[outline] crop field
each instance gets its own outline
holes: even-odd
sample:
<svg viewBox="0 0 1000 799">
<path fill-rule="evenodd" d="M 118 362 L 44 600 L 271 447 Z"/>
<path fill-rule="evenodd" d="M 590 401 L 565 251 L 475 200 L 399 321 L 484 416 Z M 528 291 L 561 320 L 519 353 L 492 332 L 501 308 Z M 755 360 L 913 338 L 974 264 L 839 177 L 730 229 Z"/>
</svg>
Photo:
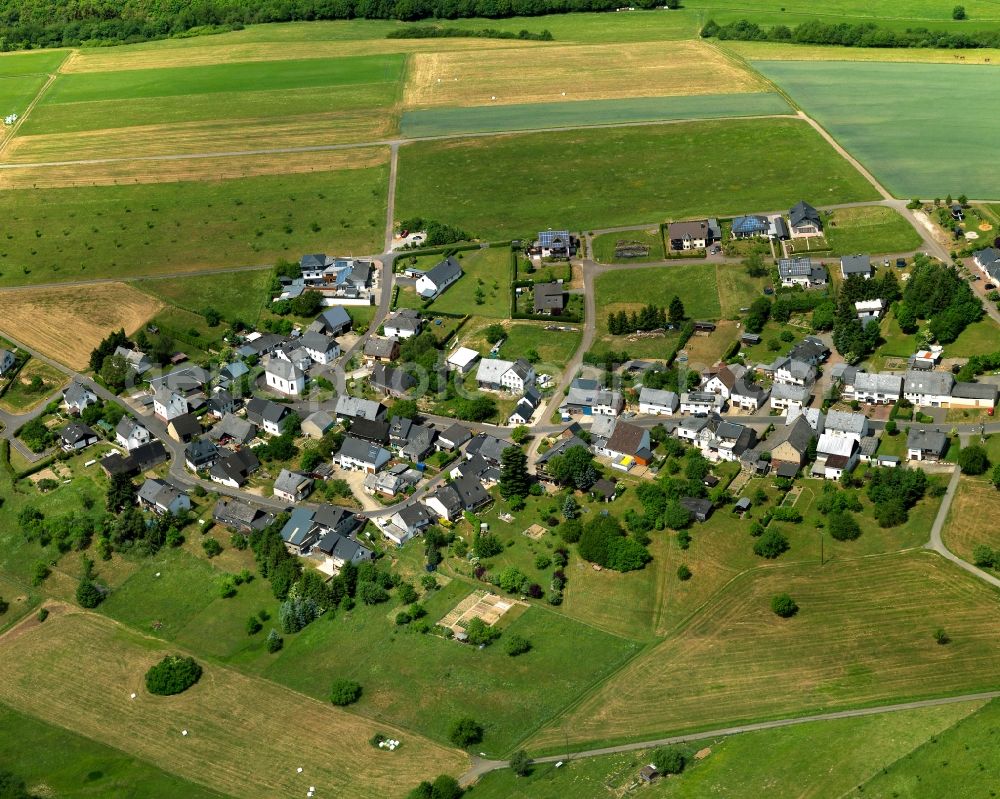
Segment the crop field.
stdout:
<svg viewBox="0 0 1000 799">
<path fill-rule="evenodd" d="M 595 125 L 610 125 L 646 122 L 791 114 L 792 109 L 778 93 L 756 92 L 737 94 L 712 94 L 665 97 L 635 97 L 620 99 L 577 100 L 566 102 L 430 108 L 404 111 L 400 123 L 401 132 L 408 137 L 434 136 L 462 132 L 492 132 Z"/>
<path fill-rule="evenodd" d="M 993 688 L 997 681 L 1000 644 L 993 633 L 998 599 L 991 589 L 931 554 L 913 553 L 855 560 L 770 569 L 744 574 L 656 648 L 642 655 L 530 742 L 536 750 L 559 748 L 574 743 L 617 740 L 803 712 Z M 771 595 L 788 590 L 801 608 L 792 620 L 779 619 L 768 607 Z M 948 646 L 937 645 L 932 633 L 943 626 L 952 640 Z M 669 677 L 684 673 L 684 681 Z"/>
<path fill-rule="evenodd" d="M 751 61 L 825 61 L 829 62 L 854 61 L 868 62 L 939 63 L 954 64 L 959 61 L 969 64 L 1000 63 L 1000 49 L 984 48 L 959 50 L 955 49 L 909 48 L 872 48 L 823 45 L 790 44 L 775 42 L 755 42 L 727 41 L 719 43 L 723 48 Z"/>
<path fill-rule="evenodd" d="M 966 727 L 993 743 L 983 728 L 976 729 L 977 720 L 997 717 L 983 702 L 971 702 L 865 717 L 813 722 L 774 730 L 758 731 L 681 745 L 689 762 L 683 773 L 642 788 L 639 795 L 662 799 L 700 799 L 706 796 L 723 796 L 729 799 L 756 799 L 764 795 L 773 799 L 801 799 L 805 797 L 839 796 L 862 784 L 866 790 L 861 796 L 869 796 L 869 778 L 878 781 L 881 770 L 901 758 L 915 757 L 922 745 L 936 737 L 947 740 Z M 553 764 L 538 764 L 527 778 L 518 778 L 509 770 L 489 773 L 475 787 L 477 799 L 561 799 L 567 795 L 580 799 L 605 799 L 610 795 L 629 795 L 628 787 L 636 782 L 638 771 L 652 759 L 652 751 L 640 751 L 568 761 L 557 769 Z M 953 779 L 961 779 L 958 770 L 947 769 Z M 945 796 L 948 790 L 932 795 Z"/>
<path fill-rule="evenodd" d="M 137 287 L 144 292 L 185 310 L 200 314 L 208 308 L 215 308 L 227 322 L 237 318 L 251 324 L 256 322 L 267 300 L 273 272 L 267 269 L 260 270 L 193 276 L 182 280 L 164 279 L 153 279 L 140 281 Z"/>
<path fill-rule="evenodd" d="M 826 238 L 834 254 L 843 255 L 861 252 L 875 254 L 908 252 L 918 249 L 922 244 L 922 239 L 912 225 L 893 209 L 879 206 L 871 206 L 833 210 L 824 224 Z"/>
<path fill-rule="evenodd" d="M 381 247 L 385 217 L 388 151 L 376 150 L 376 163 L 368 168 L 253 177 L 234 180 L 48 189 L 26 189 L 0 193 L 0 214 L 5 220 L 5 240 L 0 238 L 0 287 L 34 283 L 175 273 L 215 267 L 272 263 L 279 257 L 297 257 L 299 252 L 324 250 L 345 253 L 370 253 Z"/>
<path fill-rule="evenodd" d="M 284 651 L 266 667 L 262 675 L 305 693 L 325 697 L 327 679 L 335 675 L 359 681 L 365 692 L 355 708 L 361 716 L 390 720 L 438 740 L 446 740 L 449 724 L 462 715 L 473 715 L 485 726 L 485 738 L 480 750 L 495 756 L 510 750 L 541 719 L 548 718 L 589 687 L 599 682 L 636 652 L 636 644 L 580 623 L 542 607 L 532 607 L 510 623 L 500 622 L 506 633 L 522 635 L 532 643 L 531 652 L 513 659 L 504 652 L 501 640 L 483 651 L 432 635 L 424 635 L 393 625 L 393 612 L 383 606 L 359 607 L 312 624 L 293 638 L 286 638 Z M 441 618 L 471 591 L 468 583 L 454 579 L 425 600 L 429 620 Z"/>
<path fill-rule="evenodd" d="M 458 51 L 414 54 L 409 68 L 404 96 L 406 108 L 554 102 L 562 98 L 573 100 L 713 94 L 723 87 L 730 92 L 766 90 L 766 84 L 756 75 L 701 41 L 637 44 L 624 48 L 617 44 L 599 45 L 552 46 L 532 50 L 518 58 L 511 58 L 508 51 Z"/>
<path fill-rule="evenodd" d="M 6 678 L 0 688 L 0 699 L 12 708 L 116 748 L 179 776 L 231 795 L 265 798 L 294 795 L 314 784 L 322 794 L 349 797 L 402 796 L 407 786 L 443 771 L 461 771 L 467 757 L 386 725 L 379 725 L 262 680 L 205 663 L 201 681 L 184 694 L 168 698 L 150 696 L 142 686 L 145 669 L 173 650 L 96 615 L 68 611 L 53 613 L 43 625 L 33 623 L 0 640 L 0 660 Z M 377 731 L 399 737 L 405 745 L 391 754 L 371 747 L 367 740 Z M 128 699 L 132 690 L 140 695 L 135 701 Z M 309 740 L 308 753 L 303 753 L 303 740 Z"/>
<path fill-rule="evenodd" d="M 555 226 L 581 230 L 711 214 L 721 216 L 789 206 L 804 196 L 818 205 L 874 199 L 874 190 L 808 126 L 800 121 L 775 119 L 693 122 L 668 125 L 511 135 L 461 141 L 413 143 L 401 149 L 396 212 L 400 218 L 417 215 L 460 226 L 472 234 L 485 238 L 525 234 Z M 794 153 L 810 153 L 792 172 L 787 166 Z M 727 169 L 718 170 L 718 153 L 727 152 Z M 502 196 L 506 200 L 499 208 L 495 198 Z M 712 180 L 694 179 L 709 174 Z"/>
<path fill-rule="evenodd" d="M 73 368 L 86 368 L 91 350 L 112 330 L 124 327 L 127 333 L 134 332 L 163 307 L 161 302 L 123 283 L 112 283 L 77 287 L 71 291 L 49 288 L 12 292 L 0 292 L 0 299 L 5 309 L 0 321 L 0 329 L 30 347 Z"/>
<path fill-rule="evenodd" d="M 224 799 L 224 795 L 173 775 L 115 749 L 0 705 L 0 748 L 4 752 L 5 762 L 27 785 L 32 794 L 38 796 L 58 796 L 64 799 L 98 799 L 109 796 L 131 799 L 154 796 L 158 799 Z"/>
<path fill-rule="evenodd" d="M 1000 704 L 995 699 L 975 713 L 959 719 L 953 726 L 927 738 L 922 745 L 894 762 L 853 791 L 843 795 L 855 799 L 875 797 L 875 799 L 917 798 L 923 796 L 987 796 L 995 790 L 997 770 L 1000 766 L 998 755 L 997 738 L 1000 733 Z"/>
<path fill-rule="evenodd" d="M 978 545 L 983 544 L 1000 550 L 1000 532 L 994 524 L 984 523 L 985 520 L 996 519 L 1000 513 L 1000 492 L 986 481 L 963 476 L 951 508 L 946 525 L 943 531 L 943 538 L 948 548 L 962 559 L 973 562 L 973 549 Z"/>
<path fill-rule="evenodd" d="M 950 193 L 987 198 L 996 195 L 1000 169 L 991 153 L 1000 132 L 1000 98 L 993 90 L 998 74 L 992 66 L 927 64 L 763 61 L 753 64 L 782 88 L 898 197 L 933 197 Z M 981 121 L 964 129 L 961 137 L 954 136 L 954 123 L 974 107 Z"/>
</svg>

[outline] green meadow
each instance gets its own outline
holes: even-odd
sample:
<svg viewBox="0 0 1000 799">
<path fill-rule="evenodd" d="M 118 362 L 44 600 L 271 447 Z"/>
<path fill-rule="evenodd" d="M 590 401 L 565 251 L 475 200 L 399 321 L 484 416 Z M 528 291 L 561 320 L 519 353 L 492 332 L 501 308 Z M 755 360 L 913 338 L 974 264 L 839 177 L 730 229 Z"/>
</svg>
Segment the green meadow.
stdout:
<svg viewBox="0 0 1000 799">
<path fill-rule="evenodd" d="M 1000 135 L 1000 97 L 995 90 L 999 74 L 993 67 L 982 65 L 764 61 L 753 64 L 767 77 L 773 80 L 871 171 L 895 196 L 931 198 L 948 194 L 987 198 L 995 196 L 1000 178 L 1000 166 L 994 157 L 995 143 Z"/>
<path fill-rule="evenodd" d="M 875 198 L 873 188 L 808 126 L 800 121 L 775 119 L 693 122 L 684 124 L 513 135 L 457 141 L 414 143 L 400 149 L 396 213 L 401 218 L 418 215 L 462 227 L 474 235 L 486 238 L 525 234 L 552 226 L 581 230 L 711 214 L 719 216 L 786 208 L 802 197 L 821 205 Z"/>
<path fill-rule="evenodd" d="M 69 53 L 63 50 L 50 50 L 48 51 L 7 53 L 0 56 L 0 77 L 46 74 L 55 71 L 66 58 Z"/>
<path fill-rule="evenodd" d="M 388 164 L 381 164 L 367 168 L 215 181 L 53 189 L 23 189 L 0 193 L 0 215 L 6 220 L 0 244 L 0 286 L 99 278 L 122 278 L 205 268 L 273 263 L 278 257 L 297 258 L 302 251 L 326 251 L 365 254 L 381 249 L 385 217 Z"/>
<path fill-rule="evenodd" d="M 669 97 L 574 101 L 563 103 L 545 103 L 416 110 L 404 112 L 401 121 L 401 130 L 405 136 L 413 138 L 463 132 L 489 132 L 564 127 L 747 116 L 790 114 L 793 110 L 778 93 L 749 93 Z"/>
<path fill-rule="evenodd" d="M 42 74 L 27 74 L 16 76 L 0 76 L 0 117 L 13 113 L 23 115 L 27 107 L 46 81 L 48 77 Z M 0 133 L 5 132 L 0 126 Z"/>
</svg>

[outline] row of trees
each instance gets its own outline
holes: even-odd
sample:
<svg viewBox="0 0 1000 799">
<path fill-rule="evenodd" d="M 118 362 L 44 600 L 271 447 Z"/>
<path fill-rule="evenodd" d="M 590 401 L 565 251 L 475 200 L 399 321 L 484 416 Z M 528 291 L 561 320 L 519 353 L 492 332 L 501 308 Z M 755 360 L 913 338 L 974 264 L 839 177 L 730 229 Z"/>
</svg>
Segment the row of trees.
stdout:
<svg viewBox="0 0 1000 799">
<path fill-rule="evenodd" d="M 1000 47 L 1000 30 L 973 30 L 957 33 L 918 27 L 903 29 L 890 29 L 871 23 L 854 24 L 807 21 L 793 28 L 783 25 L 776 25 L 766 28 L 745 19 L 721 25 L 710 19 L 702 29 L 701 34 L 705 38 L 714 37 L 722 40 L 783 42 L 800 44 L 838 45 L 852 47 L 965 49 Z M 953 12 L 953 19 L 966 19 L 964 7 L 956 6 Z"/>
<path fill-rule="evenodd" d="M 415 217 L 402 220 L 399 225 L 401 230 L 416 231 L 424 231 L 426 237 L 420 246 L 441 246 L 466 241 L 471 238 L 469 233 L 462 229 L 432 220 Z M 432 28 L 424 29 L 412 29 L 400 31 L 400 33 L 412 33 L 418 30 L 428 30 L 441 31 L 445 29 Z M 475 32 L 463 31 L 464 35 L 475 35 Z M 413 38 L 425 38 L 420 35 Z M 402 38 L 400 35 L 395 38 Z"/>
<path fill-rule="evenodd" d="M 4 0 L 0 10 L 0 50 L 122 43 L 240 29 L 248 24 L 278 22 L 347 19 L 394 19 L 408 21 L 436 18 L 498 18 L 579 12 L 611 11 L 618 7 L 615 0 L 224 0 L 202 0 L 196 3 L 164 3 L 159 0 L 96 0 L 83 4 L 70 0 Z M 638 5 L 646 9 L 662 4 L 662 0 L 639 0 Z M 680 0 L 667 0 L 666 6 L 678 7 Z"/>
<path fill-rule="evenodd" d="M 682 301 L 675 295 L 671 300 L 667 308 L 650 304 L 643 307 L 640 311 L 627 314 L 624 310 L 609 314 L 607 321 L 609 333 L 613 335 L 620 335 L 643 331 L 648 331 L 666 328 L 668 324 L 677 325 L 685 319 L 685 309 Z"/>
</svg>

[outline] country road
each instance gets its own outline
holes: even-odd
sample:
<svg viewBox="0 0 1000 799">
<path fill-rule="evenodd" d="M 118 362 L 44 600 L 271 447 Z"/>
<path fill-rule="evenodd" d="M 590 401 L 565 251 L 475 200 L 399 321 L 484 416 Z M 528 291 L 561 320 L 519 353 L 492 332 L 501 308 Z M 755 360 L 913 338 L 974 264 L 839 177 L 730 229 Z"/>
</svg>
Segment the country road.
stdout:
<svg viewBox="0 0 1000 799">
<path fill-rule="evenodd" d="M 864 717 L 968 702 L 987 701 L 1000 697 L 1000 691 L 990 691 L 902 703 L 821 713 L 747 724 L 613 746 L 533 758 L 532 762 L 536 764 L 555 763 L 679 744 L 713 739 L 737 734 L 774 729 L 815 722 Z M 492 760 L 473 758 L 472 767 L 459 778 L 462 785 L 468 786 L 487 773 L 509 767 L 509 761 Z"/>
</svg>

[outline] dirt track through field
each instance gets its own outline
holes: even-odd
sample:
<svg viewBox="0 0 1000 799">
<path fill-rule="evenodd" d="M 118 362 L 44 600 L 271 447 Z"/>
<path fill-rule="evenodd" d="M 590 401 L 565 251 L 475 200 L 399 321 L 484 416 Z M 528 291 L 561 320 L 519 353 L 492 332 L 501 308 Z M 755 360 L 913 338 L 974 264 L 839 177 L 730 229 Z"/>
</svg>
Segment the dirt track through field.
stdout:
<svg viewBox="0 0 1000 799">
<path fill-rule="evenodd" d="M 255 799 L 305 796 L 310 785 L 317 788 L 316 796 L 343 799 L 367 799 L 372 796 L 401 797 L 414 785 L 441 772 L 459 773 L 468 763 L 466 756 L 410 734 L 351 714 L 269 682 L 206 663 L 201 681 L 185 693 L 172 697 L 154 697 L 144 690 L 143 676 L 148 667 L 177 649 L 133 632 L 99 615 L 69 610 L 0 640 L 0 701 L 16 709 L 118 749 L 179 776 L 233 796 Z M 398 751 L 388 752 L 369 745 L 368 740 L 379 731 L 404 742 Z"/>
</svg>

